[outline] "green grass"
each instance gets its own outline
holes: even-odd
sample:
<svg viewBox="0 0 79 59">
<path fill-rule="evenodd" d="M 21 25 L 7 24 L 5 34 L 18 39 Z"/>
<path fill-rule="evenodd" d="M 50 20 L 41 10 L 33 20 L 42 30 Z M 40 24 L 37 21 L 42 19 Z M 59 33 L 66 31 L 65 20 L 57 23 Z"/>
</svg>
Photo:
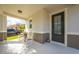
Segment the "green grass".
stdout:
<svg viewBox="0 0 79 59">
<path fill-rule="evenodd" d="M 13 36 L 7 37 L 7 41 L 9 41 L 13 40 L 18 39 L 18 35 Z"/>
</svg>

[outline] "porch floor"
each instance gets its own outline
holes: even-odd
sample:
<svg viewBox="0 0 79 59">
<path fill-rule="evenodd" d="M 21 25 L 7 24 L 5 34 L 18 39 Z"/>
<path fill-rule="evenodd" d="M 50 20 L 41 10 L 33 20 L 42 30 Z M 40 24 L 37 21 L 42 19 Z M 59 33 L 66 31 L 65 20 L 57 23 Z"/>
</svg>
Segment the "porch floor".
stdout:
<svg viewBox="0 0 79 59">
<path fill-rule="evenodd" d="M 2 44 L 0 44 L 0 54 L 79 54 L 79 50 L 73 48 L 67 47 L 53 43 L 49 43 L 41 44 L 37 42 L 30 40 L 29 39 L 28 43 L 23 43 L 19 41 L 15 41 L 9 42 Z"/>
</svg>

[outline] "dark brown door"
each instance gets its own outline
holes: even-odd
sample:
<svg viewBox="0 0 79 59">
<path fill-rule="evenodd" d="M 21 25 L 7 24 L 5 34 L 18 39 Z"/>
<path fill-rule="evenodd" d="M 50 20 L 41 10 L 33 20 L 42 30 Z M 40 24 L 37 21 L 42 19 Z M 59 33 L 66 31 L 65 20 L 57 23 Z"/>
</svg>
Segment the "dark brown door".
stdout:
<svg viewBox="0 0 79 59">
<path fill-rule="evenodd" d="M 59 13 L 54 15 L 52 15 L 52 40 L 58 42 L 64 43 L 64 12 Z"/>
</svg>

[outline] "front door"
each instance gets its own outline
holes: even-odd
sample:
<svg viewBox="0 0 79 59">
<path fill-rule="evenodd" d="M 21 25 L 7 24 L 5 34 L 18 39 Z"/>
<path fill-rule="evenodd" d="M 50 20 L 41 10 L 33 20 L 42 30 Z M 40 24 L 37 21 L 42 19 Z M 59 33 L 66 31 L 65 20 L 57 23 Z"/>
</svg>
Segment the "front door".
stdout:
<svg viewBox="0 0 79 59">
<path fill-rule="evenodd" d="M 52 40 L 57 42 L 64 43 L 64 12 L 63 12 L 56 14 L 52 15 Z"/>
</svg>

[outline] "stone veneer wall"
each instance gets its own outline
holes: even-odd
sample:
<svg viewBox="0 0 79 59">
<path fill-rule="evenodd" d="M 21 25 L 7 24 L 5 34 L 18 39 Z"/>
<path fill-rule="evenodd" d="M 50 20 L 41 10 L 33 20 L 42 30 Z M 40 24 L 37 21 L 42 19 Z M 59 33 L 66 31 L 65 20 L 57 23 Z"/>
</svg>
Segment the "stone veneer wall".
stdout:
<svg viewBox="0 0 79 59">
<path fill-rule="evenodd" d="M 70 47 L 79 49 L 79 35 L 76 35 L 68 34 L 68 40 L 67 40 L 69 48 Z"/>
<path fill-rule="evenodd" d="M 33 33 L 33 40 L 34 40 L 40 43 L 46 43 L 44 42 L 49 41 L 49 33 Z"/>
<path fill-rule="evenodd" d="M 6 40 L 7 38 L 7 32 L 0 32 L 0 41 Z"/>
</svg>

